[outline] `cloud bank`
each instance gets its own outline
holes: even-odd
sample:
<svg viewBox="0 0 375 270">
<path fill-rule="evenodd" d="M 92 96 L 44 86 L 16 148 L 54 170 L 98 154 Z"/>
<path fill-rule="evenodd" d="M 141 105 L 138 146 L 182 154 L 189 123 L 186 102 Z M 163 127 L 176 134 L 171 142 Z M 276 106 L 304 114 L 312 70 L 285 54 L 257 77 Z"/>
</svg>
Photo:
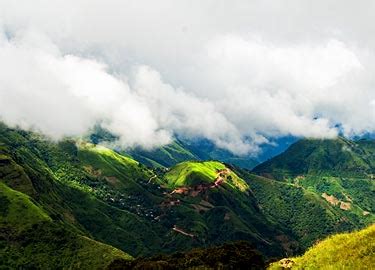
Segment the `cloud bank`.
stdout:
<svg viewBox="0 0 375 270">
<path fill-rule="evenodd" d="M 288 1 L 281 7 L 274 0 L 268 6 L 262 1 L 239 1 L 235 4 L 222 1 L 158 1 L 158 4 L 145 1 L 111 1 L 104 3 L 100 1 L 36 1 L 32 4 L 27 1 L 11 1 L 1 0 L 0 8 L 0 119 L 9 125 L 38 130 L 56 139 L 84 134 L 97 123 L 119 136 L 119 143 L 124 147 L 142 146 L 148 149 L 169 143 L 176 134 L 191 137 L 202 137 L 213 141 L 217 146 L 239 154 L 254 153 L 271 138 L 288 135 L 319 138 L 332 138 L 342 131 L 347 137 L 375 131 L 375 59 L 374 55 L 375 41 L 371 36 L 371 12 L 365 12 L 373 6 L 370 1 L 356 7 L 365 13 L 359 19 L 349 11 L 354 7 L 330 0 L 330 5 L 337 7 L 337 14 L 328 14 L 323 2 L 311 6 L 305 1 Z M 364 28 L 357 21 L 368 22 Z"/>
</svg>

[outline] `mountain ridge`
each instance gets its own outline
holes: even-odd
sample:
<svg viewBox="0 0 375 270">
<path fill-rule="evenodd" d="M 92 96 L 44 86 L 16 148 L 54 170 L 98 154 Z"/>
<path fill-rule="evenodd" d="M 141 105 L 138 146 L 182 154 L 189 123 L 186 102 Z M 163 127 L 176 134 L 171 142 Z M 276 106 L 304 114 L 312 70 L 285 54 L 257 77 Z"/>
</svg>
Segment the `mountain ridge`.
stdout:
<svg viewBox="0 0 375 270">
<path fill-rule="evenodd" d="M 86 243 L 90 247 L 100 242 L 113 247 L 101 246 L 108 256 L 106 263 L 116 258 L 111 255 L 134 257 L 155 255 L 161 251 L 168 254 L 177 250 L 182 252 L 199 247 L 203 248 L 239 240 L 245 240 L 254 245 L 268 258 L 299 254 L 316 241 L 330 234 L 362 228 L 374 221 L 373 181 L 364 174 L 359 178 L 350 178 L 350 174 L 333 176 L 325 171 L 313 170 L 311 175 L 301 175 L 300 171 L 283 174 L 281 178 L 270 177 L 243 169 L 218 161 L 185 161 L 168 168 L 162 167 L 150 168 L 126 155 L 102 146 L 79 140 L 65 139 L 58 142 L 53 142 L 39 134 L 0 125 L 0 182 L 4 189 L 9 188 L 27 196 L 46 213 L 48 226 L 37 225 L 38 230 L 46 236 L 41 244 L 46 245 L 45 255 L 55 247 L 46 244 L 60 232 L 68 243 L 75 245 Z M 368 159 L 372 157 L 372 143 L 362 141 L 358 147 L 367 147 L 361 153 Z M 79 243 L 69 240 L 74 235 L 83 241 Z M 37 241 L 36 235 L 28 233 L 28 237 Z M 277 172 L 281 172 L 277 166 L 270 166 Z M 54 260 L 53 264 L 60 265 L 59 260 Z M 23 265 L 17 260 L 13 265 Z M 17 249 L 13 249 L 14 254 L 19 254 Z M 85 239 L 96 241 L 88 243 Z M 3 226 L 10 222 L 4 221 Z M 104 265 L 94 261 L 98 265 Z"/>
</svg>

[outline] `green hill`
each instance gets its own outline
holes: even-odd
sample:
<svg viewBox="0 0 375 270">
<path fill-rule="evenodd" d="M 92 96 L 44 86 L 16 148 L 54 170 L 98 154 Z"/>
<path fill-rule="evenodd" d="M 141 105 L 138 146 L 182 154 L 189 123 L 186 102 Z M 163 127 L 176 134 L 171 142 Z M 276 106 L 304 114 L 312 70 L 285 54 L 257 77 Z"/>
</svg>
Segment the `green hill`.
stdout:
<svg viewBox="0 0 375 270">
<path fill-rule="evenodd" d="M 251 170 L 258 162 L 253 156 L 237 156 L 226 150 L 218 148 L 211 142 L 204 140 L 177 139 L 170 144 L 152 150 L 134 149 L 128 152 L 133 158 L 146 165 L 152 167 L 171 167 L 179 163 L 186 161 L 194 161 L 217 160 Z"/>
<path fill-rule="evenodd" d="M 119 175 L 113 175 L 111 170 L 120 164 L 111 160 L 111 166 L 106 167 L 100 163 L 93 163 L 88 170 L 84 154 L 79 160 L 80 152 L 73 142 L 67 141 L 56 144 L 42 138 L 35 134 L 7 128 L 3 126 L 0 135 L 0 181 L 7 184 L 11 188 L 27 195 L 40 205 L 54 222 L 61 223 L 74 232 L 117 247 L 134 255 L 151 253 L 158 249 L 160 238 L 155 234 L 156 227 L 144 217 L 147 210 L 147 205 L 154 203 L 147 195 L 147 190 L 143 189 L 134 181 L 126 182 L 120 176 L 120 172 L 116 171 Z M 148 181 L 150 172 L 142 168 L 134 161 L 131 165 L 137 167 L 136 171 L 131 170 L 134 174 L 144 176 Z M 145 194 L 143 198 L 131 197 L 122 191 L 129 187 L 129 193 L 135 194 L 130 190 L 137 190 L 138 193 Z M 112 177 L 117 177 L 125 184 L 115 188 L 117 182 Z M 104 159 L 107 154 L 99 153 L 98 160 Z M 126 167 L 122 166 L 121 173 L 125 174 Z M 141 207 L 136 207 L 144 201 L 146 205 Z"/>
<path fill-rule="evenodd" d="M 282 154 L 256 167 L 253 172 L 271 179 L 281 180 L 293 185 L 315 193 L 337 209 L 341 209 L 343 212 L 352 213 L 347 218 L 354 220 L 358 224 L 367 224 L 374 221 L 375 205 L 375 184 L 374 179 L 375 163 L 375 141 L 365 140 L 354 142 L 340 138 L 335 140 L 302 140 L 294 144 L 286 151 Z"/>
<path fill-rule="evenodd" d="M 307 188 L 293 184 L 266 178 L 249 174 L 243 176 L 252 187 L 252 191 L 263 213 L 278 226 L 288 233 L 298 241 L 292 244 L 289 248 L 302 251 L 309 247 L 316 241 L 333 233 L 357 229 L 361 228 L 375 221 L 373 214 L 363 215 L 361 210 L 352 205 L 350 210 L 342 210 L 339 205 L 333 205 L 319 194 Z"/>
<path fill-rule="evenodd" d="M 272 227 L 268 220 L 260 211 L 254 197 L 248 184 L 233 171 L 222 163 L 215 161 L 209 161 L 205 162 L 184 162 L 177 165 L 168 170 L 162 178 L 165 182 L 165 186 L 171 191 L 169 195 L 172 201 L 180 201 L 179 205 L 175 207 L 176 211 L 185 212 L 188 218 L 184 219 L 178 218 L 176 226 L 180 228 L 189 228 L 189 233 L 200 239 L 200 241 L 208 243 L 221 243 L 226 241 L 243 240 L 247 240 L 257 244 L 258 248 L 268 255 L 275 254 L 281 251 L 281 244 L 276 236 L 284 233 Z M 287 236 L 285 241 L 291 241 Z"/>
<path fill-rule="evenodd" d="M 323 170 L 318 173 L 301 174 L 285 173 L 281 178 L 273 177 L 272 173 L 282 166 L 278 164 L 267 179 L 217 161 L 186 161 L 169 168 L 160 167 L 152 169 L 126 155 L 99 145 L 71 139 L 54 142 L 38 134 L 0 125 L 0 181 L 3 192 L 2 201 L 3 221 L 0 225 L 2 256 L 10 267 L 30 266 L 53 268 L 75 267 L 90 268 L 102 267 L 119 257 L 126 258 L 143 256 L 154 256 L 159 253 L 183 252 L 199 247 L 203 248 L 234 241 L 243 240 L 251 243 L 268 258 L 298 254 L 317 240 L 333 233 L 360 228 L 374 222 L 374 184 L 368 171 L 355 178 L 348 174 L 338 176 Z M 360 141 L 364 148 L 363 160 L 371 160 L 371 143 Z M 48 264 L 42 261 L 51 256 Z M 39 259 L 33 261 L 32 256 Z"/>
<path fill-rule="evenodd" d="M 170 167 L 175 165 L 180 162 L 191 160 L 201 160 L 198 156 L 187 149 L 182 142 L 177 140 L 172 143 L 168 145 L 149 151 L 141 149 L 134 149 L 128 152 L 135 159 L 150 167 Z"/>
<path fill-rule="evenodd" d="M 313 140 L 309 139 L 298 141 L 283 153 L 256 167 L 253 172 L 264 177 L 254 176 L 250 174 L 245 178 L 253 188 L 254 194 L 266 215 L 285 228 L 289 229 L 304 249 L 313 244 L 316 240 L 333 233 L 363 228 L 375 222 L 375 183 L 373 179 L 374 163 L 374 141 L 365 140 L 354 142 L 341 138 L 333 140 Z"/>
<path fill-rule="evenodd" d="M 237 176 L 236 173 L 227 168 L 224 164 L 217 161 L 206 161 L 204 162 L 184 162 L 177 165 L 173 167 L 165 174 L 165 178 L 168 182 L 168 186 L 171 187 L 192 186 L 193 185 L 213 183 L 217 180 L 218 177 L 225 177 L 224 182 L 227 185 L 242 192 L 247 192 L 249 188 L 248 184 L 242 179 Z"/>
<path fill-rule="evenodd" d="M 181 180 L 173 180 L 172 173 L 180 165 L 168 172 L 161 170 L 152 171 L 133 159 L 115 152 L 105 147 L 67 139 L 57 143 L 49 140 L 38 134 L 10 128 L 3 125 L 0 128 L 0 181 L 12 189 L 27 196 L 51 219 L 51 223 L 61 229 L 60 225 L 74 235 L 80 235 L 113 246 L 135 257 L 152 255 L 162 252 L 168 253 L 219 244 L 229 241 L 244 240 L 257 244 L 259 249 L 273 256 L 282 253 L 281 245 L 275 235 L 282 233 L 269 226 L 267 219 L 261 214 L 245 182 L 233 172 L 220 176 L 226 180 L 213 188 L 206 187 L 203 191 L 195 190 L 194 182 L 183 181 L 183 185 L 188 184 L 197 195 L 172 193 L 175 185 L 168 185 L 168 181 L 173 182 Z M 214 185 L 218 175 L 217 169 L 226 168 L 222 163 L 212 162 L 215 166 L 211 167 L 206 162 L 196 166 L 210 167 L 206 178 L 198 174 L 197 183 L 206 182 L 210 185 Z M 45 248 L 44 257 L 53 252 L 53 248 Z"/>
<path fill-rule="evenodd" d="M 368 141 L 364 140 L 360 141 L 351 141 L 340 137 L 337 139 L 327 139 L 323 140 L 315 139 L 305 139 L 298 141 L 289 147 L 285 152 L 257 166 L 252 170 L 256 173 L 271 176 L 275 178 L 283 178 L 287 176 L 293 176 L 311 174 L 322 174 L 334 176 L 343 176 L 364 177 L 375 173 L 375 141 Z"/>
<path fill-rule="evenodd" d="M 302 256 L 288 259 L 284 259 L 271 265 L 268 269 L 283 269 L 287 268 L 296 269 L 373 269 L 375 262 L 375 224 L 369 227 L 360 231 L 350 233 L 346 233 L 334 235 L 318 243 L 312 247 Z"/>
<path fill-rule="evenodd" d="M 53 221 L 43 209 L 32 201 L 32 199 L 26 195 L 10 188 L 3 183 L 0 183 L 0 249 L 1 267 L 5 268 L 16 269 L 25 268 L 29 269 L 34 268 L 45 269 L 52 268 L 75 269 L 81 268 L 92 269 L 101 269 L 116 259 L 121 259 L 128 260 L 132 257 L 123 252 L 110 246 L 98 242 L 68 230 L 65 226 Z"/>
</svg>

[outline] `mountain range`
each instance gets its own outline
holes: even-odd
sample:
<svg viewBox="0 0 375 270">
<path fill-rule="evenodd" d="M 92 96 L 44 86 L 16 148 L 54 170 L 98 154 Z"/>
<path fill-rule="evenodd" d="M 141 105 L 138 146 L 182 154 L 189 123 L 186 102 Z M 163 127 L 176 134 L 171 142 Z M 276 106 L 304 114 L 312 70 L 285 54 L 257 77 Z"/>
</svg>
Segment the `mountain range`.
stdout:
<svg viewBox="0 0 375 270">
<path fill-rule="evenodd" d="M 229 242 L 239 249 L 247 250 L 257 258 L 261 258 L 256 267 L 265 267 L 262 261 L 272 261 L 285 257 L 300 255 L 315 243 L 332 234 L 362 229 L 375 223 L 375 141 L 370 139 L 353 141 L 343 138 L 321 140 L 313 139 L 298 140 L 282 153 L 262 163 L 248 157 L 240 159 L 203 141 L 195 142 L 179 139 L 167 146 L 151 151 L 136 149 L 129 151 L 106 147 L 100 142 L 111 135 L 96 133 L 84 139 L 69 138 L 56 142 L 37 133 L 9 127 L 0 124 L 0 255 L 3 266 L 8 268 L 67 269 L 122 269 L 127 262 L 144 263 L 160 256 L 164 260 L 174 264 L 175 252 L 180 252 L 182 261 L 192 257 L 200 258 L 198 265 L 209 263 L 204 261 L 209 251 L 220 253 Z M 243 256 L 235 252 L 232 259 Z"/>
</svg>

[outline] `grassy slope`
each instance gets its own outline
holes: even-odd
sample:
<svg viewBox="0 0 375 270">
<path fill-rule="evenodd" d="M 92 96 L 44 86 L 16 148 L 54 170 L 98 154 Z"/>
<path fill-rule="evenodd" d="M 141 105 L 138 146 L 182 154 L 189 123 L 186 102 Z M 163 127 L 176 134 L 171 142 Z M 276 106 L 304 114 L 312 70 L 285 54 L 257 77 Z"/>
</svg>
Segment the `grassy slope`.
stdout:
<svg viewBox="0 0 375 270">
<path fill-rule="evenodd" d="M 282 233 L 270 227 L 269 221 L 260 213 L 259 209 L 252 196 L 249 185 L 234 172 L 231 170 L 220 187 L 210 188 L 195 197 L 176 195 L 177 198 L 183 201 L 187 218 L 182 220 L 180 218 L 177 224 L 183 228 L 190 228 L 190 231 L 199 236 L 204 241 L 210 243 L 221 243 L 230 240 L 246 240 L 257 243 L 258 247 L 268 255 L 280 252 L 279 242 L 275 240 L 275 235 Z M 167 172 L 164 178 L 170 189 L 178 187 L 190 187 L 193 191 L 197 185 L 204 183 L 213 183 L 218 175 L 218 171 L 226 168 L 225 164 L 215 161 L 208 161 L 206 162 L 184 162 L 177 165 Z M 203 202 L 208 202 L 211 206 L 198 211 L 191 211 L 191 206 L 198 206 Z"/>
<path fill-rule="evenodd" d="M 32 267 L 45 269 L 50 268 L 79 269 L 77 268 L 94 269 L 101 269 L 115 259 L 131 259 L 131 257 L 121 251 L 88 238 L 76 234 L 70 231 L 60 224 L 53 221 L 42 208 L 34 203 L 30 197 L 22 193 L 12 189 L 0 182 L 0 255 L 2 267 L 17 268 L 28 268 Z"/>
<path fill-rule="evenodd" d="M 331 236 L 312 247 L 301 257 L 291 258 L 292 262 L 292 269 L 373 269 L 375 262 L 375 225 L 371 226 L 358 232 L 340 234 Z M 280 261 L 272 264 L 269 269 L 281 269 Z"/>
<path fill-rule="evenodd" d="M 205 162 L 184 162 L 180 163 L 172 168 L 165 176 L 167 180 L 170 187 L 188 186 L 190 185 L 199 184 L 200 182 L 204 182 L 209 183 L 214 181 L 217 174 L 217 170 L 224 169 L 225 165 L 219 162 L 213 161 L 209 161 Z"/>
<path fill-rule="evenodd" d="M 210 183 L 214 182 L 218 175 L 218 171 L 227 168 L 223 163 L 216 161 L 194 162 L 189 162 L 183 162 L 178 164 L 169 170 L 165 177 L 167 181 L 169 187 L 174 188 L 174 187 L 189 186 L 198 184 L 203 183 Z M 242 192 L 245 192 L 249 190 L 248 184 L 235 173 L 231 171 L 228 178 L 226 180 L 224 185 L 226 185 L 234 189 L 238 189 Z"/>
<path fill-rule="evenodd" d="M 0 211 L 2 213 L 1 220 L 1 224 L 10 224 L 20 229 L 34 224 L 39 222 L 46 221 L 51 221 L 50 217 L 40 208 L 33 203 L 28 196 L 22 193 L 13 190 L 3 183 L 0 182 L 0 196 L 1 200 Z"/>
<path fill-rule="evenodd" d="M 158 202 L 158 199 L 148 192 L 140 183 L 147 181 L 154 176 L 154 173 L 146 168 L 138 162 L 131 158 L 119 154 L 109 149 L 102 146 L 97 146 L 85 143 L 86 144 L 81 143 L 78 150 L 78 158 L 81 162 L 82 167 L 89 171 L 89 173 L 95 176 L 99 176 L 104 177 L 104 179 L 111 187 L 120 191 L 123 193 L 142 193 L 142 196 L 152 203 Z"/>
</svg>

